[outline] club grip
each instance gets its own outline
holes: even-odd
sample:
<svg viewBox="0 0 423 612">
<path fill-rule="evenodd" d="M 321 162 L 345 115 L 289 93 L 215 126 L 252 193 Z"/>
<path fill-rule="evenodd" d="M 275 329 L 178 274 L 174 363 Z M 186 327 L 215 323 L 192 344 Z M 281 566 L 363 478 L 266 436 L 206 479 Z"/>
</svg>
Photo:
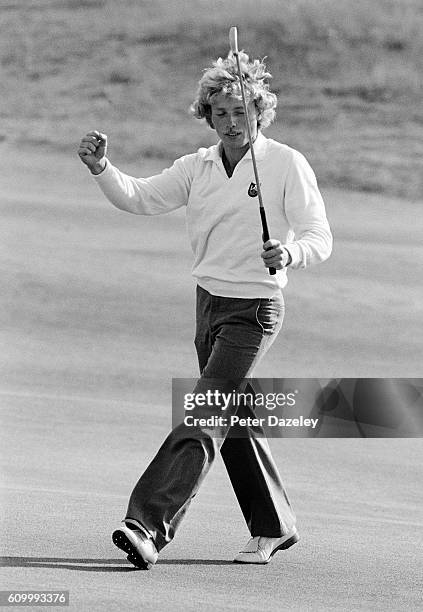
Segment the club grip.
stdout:
<svg viewBox="0 0 423 612">
<path fill-rule="evenodd" d="M 272 267 L 271 267 L 267 270 L 269 270 L 269 275 L 275 275 L 276 273 L 276 269 Z M 265 236 L 264 232 L 262 236 L 263 243 L 267 242 L 268 239 L 269 241 L 269 235 Z"/>
<path fill-rule="evenodd" d="M 260 213 L 262 224 L 263 231 L 262 235 L 262 239 L 263 243 L 267 242 L 269 239 L 269 234 L 266 217 L 264 208 L 260 206 Z M 276 269 L 272 267 L 271 267 L 267 270 L 269 270 L 269 275 L 275 275 L 276 273 Z"/>
<path fill-rule="evenodd" d="M 237 37 L 238 39 L 237 31 L 237 27 L 234 26 L 230 28 L 229 34 L 229 38 L 230 48 L 232 52 L 234 55 L 238 54 L 238 42 Z"/>
</svg>

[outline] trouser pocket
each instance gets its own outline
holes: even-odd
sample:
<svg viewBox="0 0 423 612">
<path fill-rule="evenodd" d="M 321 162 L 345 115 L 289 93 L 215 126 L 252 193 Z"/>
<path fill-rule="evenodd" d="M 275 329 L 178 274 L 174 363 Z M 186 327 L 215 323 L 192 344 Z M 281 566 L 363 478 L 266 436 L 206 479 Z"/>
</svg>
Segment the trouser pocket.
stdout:
<svg viewBox="0 0 423 612">
<path fill-rule="evenodd" d="M 282 324 L 284 316 L 285 308 L 282 294 L 271 298 L 260 298 L 256 311 L 256 319 L 264 334 L 274 334 Z"/>
</svg>

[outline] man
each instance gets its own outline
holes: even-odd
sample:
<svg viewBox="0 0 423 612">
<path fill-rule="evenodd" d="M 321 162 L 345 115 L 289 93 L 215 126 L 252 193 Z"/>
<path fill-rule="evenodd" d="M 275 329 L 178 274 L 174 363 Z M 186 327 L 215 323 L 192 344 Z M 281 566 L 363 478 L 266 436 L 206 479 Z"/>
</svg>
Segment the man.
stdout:
<svg viewBox="0 0 423 612">
<path fill-rule="evenodd" d="M 260 60 L 252 61 L 242 52 L 240 58 L 248 99 L 248 114 L 269 226 L 276 236 L 260 246 L 260 222 L 247 128 L 235 59 L 231 53 L 226 60 L 219 59 L 204 73 L 192 108 L 195 116 L 206 121 L 219 137 L 219 144 L 176 160 L 172 167 L 153 177 L 138 179 L 122 173 L 107 160 L 107 137 L 97 131 L 90 132 L 80 141 L 79 156 L 90 169 L 106 197 L 118 208 L 136 214 L 162 214 L 185 205 L 189 237 L 194 254 L 193 275 L 197 281 L 196 346 L 201 376 L 194 390 L 196 395 L 211 390 L 230 391 L 233 384 L 240 385 L 251 376 L 255 367 L 274 341 L 282 325 L 284 310 L 282 290 L 287 281 L 286 268 L 302 268 L 323 261 L 331 254 L 332 240 L 323 202 L 312 170 L 303 156 L 289 147 L 264 137 L 261 131 L 273 121 L 277 101 L 266 81 L 270 76 Z M 181 424 L 171 432 L 133 490 L 123 525 L 113 533 L 113 541 L 136 567 L 148 569 L 156 563 L 159 551 L 170 542 L 216 455 L 220 451 L 251 535 L 248 545 L 233 559 L 239 563 L 267 564 L 277 550 L 287 549 L 298 541 L 295 516 L 261 428 L 247 427 L 242 437 L 233 437 L 228 426 L 209 427 L 198 425 L 194 428 Z M 277 268 L 276 276 L 267 274 L 270 267 Z"/>
</svg>

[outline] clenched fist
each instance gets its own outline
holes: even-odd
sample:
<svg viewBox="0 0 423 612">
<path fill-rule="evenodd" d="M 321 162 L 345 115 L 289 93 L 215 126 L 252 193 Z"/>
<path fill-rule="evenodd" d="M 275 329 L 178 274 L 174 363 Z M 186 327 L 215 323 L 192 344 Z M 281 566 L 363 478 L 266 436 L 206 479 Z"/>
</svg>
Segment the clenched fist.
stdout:
<svg viewBox="0 0 423 612">
<path fill-rule="evenodd" d="M 90 170 L 93 174 L 100 174 L 104 169 L 106 165 L 107 140 L 107 136 L 97 131 L 90 131 L 82 138 L 78 150 L 78 154 L 82 162 L 87 165 Z"/>
</svg>

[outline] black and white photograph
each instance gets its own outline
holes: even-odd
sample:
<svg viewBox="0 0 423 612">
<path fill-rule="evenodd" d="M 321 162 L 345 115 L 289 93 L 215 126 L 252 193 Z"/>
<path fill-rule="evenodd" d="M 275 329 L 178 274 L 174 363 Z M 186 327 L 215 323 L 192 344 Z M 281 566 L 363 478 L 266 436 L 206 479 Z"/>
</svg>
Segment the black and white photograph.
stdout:
<svg viewBox="0 0 423 612">
<path fill-rule="evenodd" d="M 423 3 L 413 0 L 0 0 L 0 213 L 1 217 L 0 556 L 0 607 L 39 610 L 63 608 L 77 612 L 148 611 L 417 611 L 423 608 L 423 293 L 422 289 L 423 251 Z"/>
</svg>

